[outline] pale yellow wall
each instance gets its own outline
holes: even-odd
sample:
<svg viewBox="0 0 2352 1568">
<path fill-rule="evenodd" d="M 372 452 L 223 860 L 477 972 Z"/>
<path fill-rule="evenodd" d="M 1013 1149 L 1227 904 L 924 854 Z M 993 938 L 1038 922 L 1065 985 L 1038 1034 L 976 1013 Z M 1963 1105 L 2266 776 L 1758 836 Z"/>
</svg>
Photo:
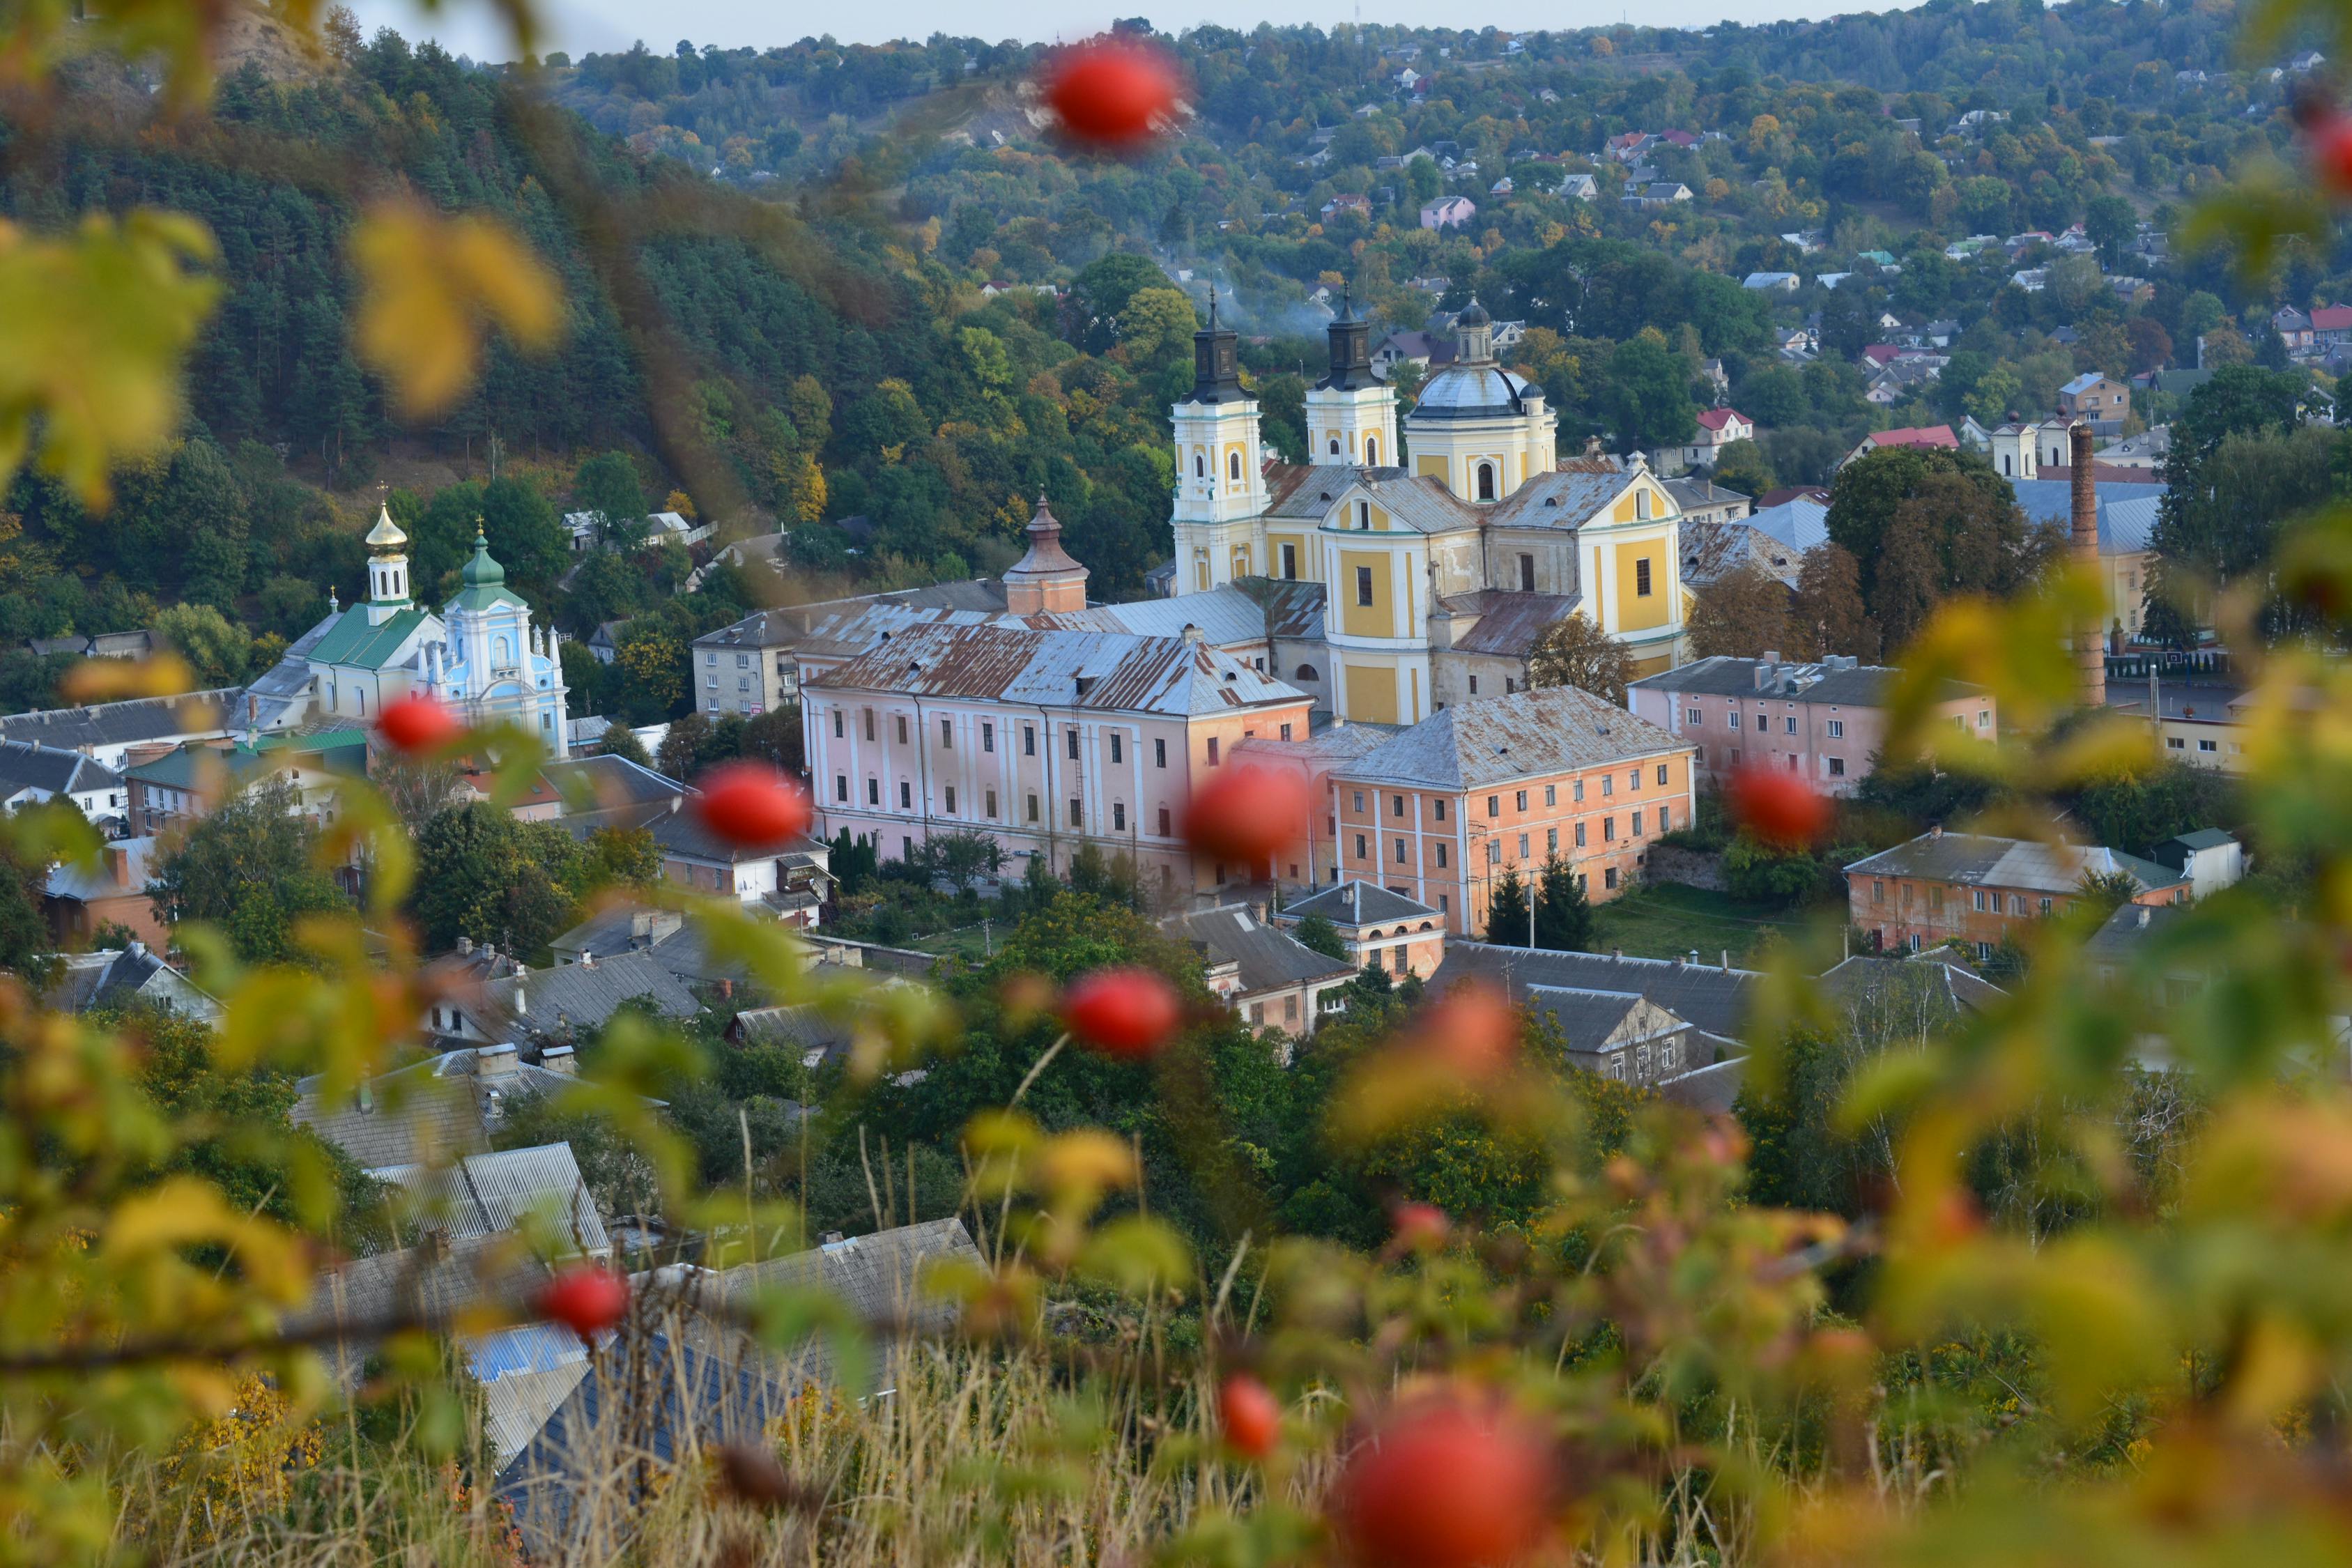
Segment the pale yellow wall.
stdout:
<svg viewBox="0 0 2352 1568">
<path fill-rule="evenodd" d="M 1342 630 L 1349 636 L 1391 637 L 1400 636 L 1399 613 L 1390 578 L 1390 557 L 1383 552 L 1340 550 L 1340 572 L 1332 590 L 1339 604 Z M 1369 605 L 1359 604 L 1359 569 L 1370 568 L 1372 603 Z M 1390 704 L 1394 701 L 1392 687 Z"/>
<path fill-rule="evenodd" d="M 1643 631 L 1666 626 L 1674 619 L 1667 571 L 1668 552 L 1662 540 L 1621 542 L 1615 547 L 1617 627 L 1618 631 Z M 1650 593 L 1645 596 L 1638 594 L 1639 563 L 1645 560 L 1650 563 Z"/>
<path fill-rule="evenodd" d="M 1446 458 L 1441 456 L 1415 455 L 1413 473 L 1418 477 L 1433 477 L 1444 482 L 1448 481 L 1448 466 Z"/>
<path fill-rule="evenodd" d="M 1346 716 L 1356 721 L 1391 723 L 1400 722 L 1396 670 L 1390 666 L 1345 663 L 1345 694 Z"/>
<path fill-rule="evenodd" d="M 1319 581 L 1318 554 L 1311 547 L 1310 539 L 1301 535 L 1277 533 L 1269 535 L 1268 574 L 1278 578 L 1283 576 L 1283 552 L 1286 545 L 1291 549 L 1295 557 L 1297 578 L 1305 581 Z"/>
</svg>

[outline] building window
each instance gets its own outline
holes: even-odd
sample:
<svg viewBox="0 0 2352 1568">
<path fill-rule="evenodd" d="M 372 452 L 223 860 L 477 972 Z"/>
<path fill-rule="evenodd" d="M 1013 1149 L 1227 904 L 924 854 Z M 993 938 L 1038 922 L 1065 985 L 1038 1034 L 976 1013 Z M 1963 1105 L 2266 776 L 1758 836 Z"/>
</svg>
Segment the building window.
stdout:
<svg viewBox="0 0 2352 1568">
<path fill-rule="evenodd" d="M 880 798 L 878 779 L 869 777 L 867 781 L 867 797 L 869 805 L 878 806 Z"/>
<path fill-rule="evenodd" d="M 983 721 L 981 725 L 983 753 L 993 753 L 993 721 Z"/>
<path fill-rule="evenodd" d="M 1038 795 L 1033 792 L 1028 794 L 1026 800 L 1026 820 L 1032 823 L 1039 821 L 1040 804 Z"/>
<path fill-rule="evenodd" d="M 1535 560 L 1531 553 L 1521 553 L 1518 557 L 1519 585 L 1522 592 L 1530 593 L 1535 592 Z"/>
<path fill-rule="evenodd" d="M 1603 797 L 1609 797 L 1613 795 L 1613 773 L 1603 773 L 1601 778 L 1601 793 Z"/>
<path fill-rule="evenodd" d="M 1665 804 L 1657 808 L 1657 830 L 1662 834 L 1671 831 L 1669 816 L 1670 808 Z"/>
<path fill-rule="evenodd" d="M 870 743 L 876 740 L 876 711 L 869 707 L 863 710 L 863 722 L 864 739 Z"/>
<path fill-rule="evenodd" d="M 1442 798 L 1437 798 L 1433 801 L 1433 813 L 1434 819 L 1441 822 L 1446 820 L 1446 813 L 1447 802 Z"/>
<path fill-rule="evenodd" d="M 2215 740 L 2200 739 L 2198 743 L 2199 752 L 2210 753 L 2217 752 L 2219 749 L 2218 743 Z"/>
<path fill-rule="evenodd" d="M 2039 900 L 2039 911 L 2042 916 L 2048 917 L 2053 913 L 2054 905 L 2053 898 L 2043 897 Z"/>
<path fill-rule="evenodd" d="M 1368 500 L 1359 500 L 1356 503 L 1356 527 L 1358 531 L 1369 531 L 1370 522 L 1370 508 Z"/>
<path fill-rule="evenodd" d="M 1487 799 L 1487 813 L 1490 820 L 1499 818 L 1499 795 L 1490 795 Z"/>
<path fill-rule="evenodd" d="M 1228 453 L 1228 469 L 1229 480 L 1239 481 L 1242 478 L 1242 458 L 1238 450 Z"/>
<path fill-rule="evenodd" d="M 1467 679 L 1469 695 L 1475 696 L 1478 694 L 1477 676 L 1472 673 Z"/>
<path fill-rule="evenodd" d="M 1884 904 L 1885 885 L 1883 879 L 1874 879 L 1872 885 L 1872 903 L 1876 904 Z"/>
<path fill-rule="evenodd" d="M 846 805 L 849 797 L 846 774 L 836 774 L 836 801 Z"/>
<path fill-rule="evenodd" d="M 910 782 L 902 781 L 899 787 L 899 795 L 902 809 L 912 809 Z"/>
<path fill-rule="evenodd" d="M 1493 464 L 1482 462 L 1478 465 L 1476 476 L 1477 499 L 1482 501 L 1493 501 L 1496 498 L 1496 478 Z"/>
<path fill-rule="evenodd" d="M 2167 737 L 2167 744 L 2169 749 L 2178 750 L 2185 750 L 2185 741 L 2179 737 Z"/>
<path fill-rule="evenodd" d="M 1638 793 L 1641 787 L 1641 772 L 1639 767 L 1629 771 L 1628 776 L 1629 782 L 1629 791 L 1633 793 Z"/>
<path fill-rule="evenodd" d="M 1977 727 L 1981 730 L 1990 727 L 1990 710 L 1979 710 L 1977 715 Z"/>
<path fill-rule="evenodd" d="M 1377 467 L 1379 462 L 1377 437 L 1367 437 L 1364 443 L 1365 464 L 1369 467 Z"/>
<path fill-rule="evenodd" d="M 1400 818 L 1403 817 L 1405 814 L 1406 800 L 1402 795 L 1392 796 L 1392 816 Z"/>
<path fill-rule="evenodd" d="M 1072 797 L 1069 802 L 1069 825 L 1074 830 L 1082 826 L 1082 803 L 1079 798 Z"/>
<path fill-rule="evenodd" d="M 1615 822 L 1613 816 L 1602 817 L 1603 842 L 1613 842 L 1615 838 L 1614 827 Z"/>
<path fill-rule="evenodd" d="M 1784 716 L 1784 734 L 1796 735 L 1798 729 L 1797 719 L 1793 715 Z"/>
<path fill-rule="evenodd" d="M 1196 478 L 1205 478 L 1205 459 L 1203 455 L 1196 450 L 1195 457 L 1195 470 Z"/>
<path fill-rule="evenodd" d="M 1530 841 L 1528 833 L 1522 833 L 1517 836 L 1517 853 L 1521 861 L 1530 858 Z"/>
<path fill-rule="evenodd" d="M 1355 837 L 1355 858 L 1360 860 L 1367 857 L 1368 851 L 1366 836 L 1360 834 Z"/>
<path fill-rule="evenodd" d="M 1580 848 L 1587 847 L 1586 825 L 1580 821 L 1573 825 L 1573 843 L 1576 847 Z"/>
<path fill-rule="evenodd" d="M 1395 861 L 1401 865 L 1409 863 L 1408 858 L 1406 839 L 1401 837 L 1394 839 L 1393 843 Z"/>
<path fill-rule="evenodd" d="M 1024 724 L 1023 728 L 1023 750 L 1024 755 L 1034 756 L 1036 752 L 1034 726 Z"/>
<path fill-rule="evenodd" d="M 1618 887 L 1619 872 L 1615 867 L 1604 868 L 1604 888 L 1613 889 Z"/>
<path fill-rule="evenodd" d="M 735 657 L 735 667 L 740 669 L 747 669 L 750 666 L 750 659 L 748 655 L 739 652 Z"/>
<path fill-rule="evenodd" d="M 1375 604 L 1372 569 L 1368 566 L 1360 566 L 1356 569 L 1356 584 L 1357 602 L 1360 607 L 1370 607 Z"/>
<path fill-rule="evenodd" d="M 1285 542 L 1281 547 L 1282 574 L 1286 580 L 1296 580 L 1297 575 L 1297 553 L 1296 545 Z"/>
<path fill-rule="evenodd" d="M 1638 558 L 1635 563 L 1635 583 L 1637 597 L 1651 596 L 1653 591 L 1652 579 L 1652 563 L 1647 557 Z"/>
<path fill-rule="evenodd" d="M 1686 707 L 1685 714 L 1685 724 L 1697 727 L 1703 723 L 1703 710 L 1695 707 Z"/>
<path fill-rule="evenodd" d="M 844 715 L 841 710 L 836 709 L 832 711 L 833 733 L 835 738 L 844 738 Z"/>
<path fill-rule="evenodd" d="M 1844 721 L 1832 719 L 1827 721 L 1827 733 L 1830 738 L 1842 740 L 1844 736 Z"/>
<path fill-rule="evenodd" d="M 1171 810 L 1163 806 L 1159 808 L 1157 813 L 1158 835 L 1163 837 L 1171 836 Z"/>
<path fill-rule="evenodd" d="M 1515 792 L 1515 810 L 1523 813 L 1528 809 L 1528 792 L 1523 789 Z"/>
<path fill-rule="evenodd" d="M 1123 803 L 1113 802 L 1113 826 L 1115 832 L 1124 832 L 1126 828 L 1126 809 Z"/>
<path fill-rule="evenodd" d="M 984 816 L 992 821 L 998 815 L 998 799 L 996 790 L 989 789 L 984 794 Z"/>
<path fill-rule="evenodd" d="M 748 692 L 749 689 L 748 678 L 739 678 L 738 684 L 739 693 Z"/>
<path fill-rule="evenodd" d="M 1436 867 L 1441 869 L 1446 868 L 1448 862 L 1448 846 L 1441 841 L 1434 845 Z"/>
<path fill-rule="evenodd" d="M 952 816 L 956 813 L 956 791 L 954 785 L 945 785 L 944 790 L 944 806 L 946 815 Z"/>
<path fill-rule="evenodd" d="M 1633 836 L 1641 837 L 1644 832 L 1644 812 L 1637 807 L 1631 816 Z"/>
<path fill-rule="evenodd" d="M 1546 833 L 1547 853 L 1556 853 L 1559 847 L 1559 836 L 1558 827 L 1548 828 Z"/>
<path fill-rule="evenodd" d="M 1123 763 L 1123 737 L 1115 731 L 1109 737 L 1110 759 L 1115 765 Z"/>
<path fill-rule="evenodd" d="M 1742 720 L 1741 713 L 1737 710 L 1731 710 L 1727 715 L 1728 727 L 1736 731 L 1741 728 Z"/>
<path fill-rule="evenodd" d="M 908 720 L 905 715 L 895 715 L 897 740 L 899 744 L 906 744 L 908 740 Z"/>
<path fill-rule="evenodd" d="M 1220 754 L 1221 742 L 1218 737 L 1211 736 L 1206 739 L 1206 762 L 1208 766 L 1213 767 L 1220 765 Z"/>
<path fill-rule="evenodd" d="M 1489 864 L 1499 864 L 1502 858 L 1502 846 L 1499 839 L 1490 839 L 1487 843 L 1487 860 Z"/>
<path fill-rule="evenodd" d="M 940 742 L 941 750 L 952 749 L 952 718 L 943 717 L 940 720 L 941 738 Z"/>
</svg>

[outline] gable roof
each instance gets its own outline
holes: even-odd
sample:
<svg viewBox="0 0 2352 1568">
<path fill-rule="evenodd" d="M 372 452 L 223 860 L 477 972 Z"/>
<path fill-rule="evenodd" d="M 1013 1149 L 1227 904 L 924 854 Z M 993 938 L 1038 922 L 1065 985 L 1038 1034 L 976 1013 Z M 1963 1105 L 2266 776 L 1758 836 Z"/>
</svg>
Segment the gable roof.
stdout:
<svg viewBox="0 0 2352 1568">
<path fill-rule="evenodd" d="M 2167 486 L 2161 483 L 2104 479 L 2094 476 L 2100 552 L 2104 555 L 2137 553 L 2148 551 Z M 2011 481 L 2017 500 L 2029 523 L 2063 527 L 2072 520 L 2072 488 L 2069 479 L 2039 478 Z M 2040 471 L 2046 475 L 2059 471 L 2046 467 Z"/>
<path fill-rule="evenodd" d="M 1355 927 L 1395 921 L 1413 921 L 1434 919 L 1437 911 L 1417 900 L 1370 881 L 1349 880 L 1326 888 L 1308 898 L 1286 906 L 1279 917 L 1286 922 L 1294 922 L 1318 914 L 1339 927 Z"/>
<path fill-rule="evenodd" d="M 51 795 L 120 788 L 121 776 L 77 751 L 32 742 L 0 740 L 0 795 L 31 788 Z"/>
<path fill-rule="evenodd" d="M 1899 427 L 1874 433 L 1864 437 L 1864 447 L 1874 450 L 1898 447 L 1953 448 L 1959 443 L 1949 424 L 1922 427 Z"/>
<path fill-rule="evenodd" d="M 2102 847 L 2087 847 L 1954 832 L 1930 833 L 1846 866 L 1848 873 L 1918 878 L 1928 880 L 2054 894 L 2074 894 L 2086 875 L 2121 873 L 2131 877 L 2141 891 L 2175 887 L 2188 880 L 2181 873 L 2157 863 Z"/>
<path fill-rule="evenodd" d="M 393 662 L 404 644 L 432 618 L 414 606 L 398 611 L 378 625 L 370 625 L 368 606 L 357 603 L 343 611 L 328 631 L 310 651 L 310 658 L 316 663 L 362 668 L 381 668 Z"/>
<path fill-rule="evenodd" d="M 75 1014 L 145 1003 L 206 1022 L 217 1022 L 222 1011 L 217 1001 L 154 954 L 143 942 L 133 942 L 124 949 L 62 955 L 58 976 L 44 994 L 44 1002 L 54 1010 Z"/>
<path fill-rule="evenodd" d="M 553 1225 L 581 1253 L 608 1255 L 612 1244 L 568 1142 L 533 1147 L 466 1155 L 446 1166 L 415 1163 L 374 1169 L 370 1173 L 407 1192 L 431 1229 L 458 1241 L 512 1232 L 535 1216 Z"/>
<path fill-rule="evenodd" d="M 1447 942 L 1444 959 L 1429 984 L 1435 992 L 1465 979 L 1482 979 L 1502 985 L 1514 1002 L 1528 1002 L 1531 987 L 1639 994 L 1710 1036 L 1725 1041 L 1738 1041 L 1757 988 L 1766 978 L 1760 972 L 1671 960 L 1514 948 L 1454 939 Z"/>
<path fill-rule="evenodd" d="M 1452 614 L 1470 614 L 1478 617 L 1470 628 L 1454 638 L 1452 648 L 1458 653 L 1524 659 L 1547 629 L 1580 609 L 1582 596 L 1486 589 L 1465 595 L 1443 596 L 1439 606 Z"/>
<path fill-rule="evenodd" d="M 37 742 L 51 746 L 80 750 L 176 737 L 226 733 L 224 715 L 242 710 L 241 688 L 213 689 L 179 697 L 137 699 L 79 708 L 47 710 L 0 718 L 0 737 L 12 742 Z"/>
<path fill-rule="evenodd" d="M 290 1119 L 345 1150 L 362 1169 L 429 1163 L 457 1152 L 486 1152 L 505 1097 L 556 1092 L 575 1081 L 570 1074 L 509 1058 L 499 1073 L 477 1075 L 483 1051 L 460 1047 L 367 1079 L 352 1099 L 331 1106 L 324 1100 L 325 1075 L 312 1075 L 299 1080 Z"/>
<path fill-rule="evenodd" d="M 646 952 L 627 952 L 593 964 L 570 964 L 524 972 L 483 982 L 478 994 L 460 1003 L 482 1032 L 495 1038 L 514 1039 L 602 1027 L 624 1004 L 640 998 L 649 1001 L 657 1016 L 673 1019 L 689 1017 L 700 1009 L 698 1000 L 670 971 Z"/>
<path fill-rule="evenodd" d="M 1583 1054 L 1602 1054 L 1621 1030 L 1646 1010 L 1654 1027 L 1635 1038 L 1647 1039 L 1677 1033 L 1689 1026 L 1685 1021 L 1636 992 L 1621 992 L 1533 983 L 1528 986 L 1527 1005 L 1533 1010 L 1549 1015 L 1569 1050 Z"/>
<path fill-rule="evenodd" d="M 1559 687 L 1458 702 L 1410 727 L 1354 762 L 1334 768 L 1332 776 L 1461 791 L 1520 778 L 1578 771 L 1634 758 L 1689 750 L 1687 743 L 1626 710 L 1576 688 Z"/>
<path fill-rule="evenodd" d="M 1260 921 L 1244 907 L 1229 905 L 1172 916 L 1165 923 L 1171 933 L 1203 948 L 1212 963 L 1235 963 L 1244 997 L 1282 990 L 1318 981 L 1345 979 L 1355 972 L 1346 960 L 1334 960 L 1302 944 L 1286 931 Z"/>
<path fill-rule="evenodd" d="M 1591 521 L 1633 486 L 1637 476 L 1632 469 L 1578 461 L 1571 468 L 1535 474 L 1501 500 L 1483 509 L 1490 527 L 1578 529 Z"/>
</svg>

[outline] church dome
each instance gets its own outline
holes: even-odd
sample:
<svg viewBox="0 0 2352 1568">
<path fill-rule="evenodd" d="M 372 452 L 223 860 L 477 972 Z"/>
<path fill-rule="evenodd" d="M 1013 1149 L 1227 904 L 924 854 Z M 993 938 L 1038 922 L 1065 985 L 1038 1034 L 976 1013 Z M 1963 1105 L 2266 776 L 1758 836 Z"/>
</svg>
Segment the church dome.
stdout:
<svg viewBox="0 0 2352 1568">
<path fill-rule="evenodd" d="M 373 551 L 388 551 L 405 544 L 409 537 L 390 517 L 387 506 L 380 508 L 379 519 L 365 538 L 363 542 Z"/>
<path fill-rule="evenodd" d="M 1520 400 L 1531 384 L 1489 360 L 1484 363 L 1455 363 L 1433 370 L 1421 387 L 1412 417 L 1415 419 L 1472 419 L 1521 416 L 1525 411 Z"/>
<path fill-rule="evenodd" d="M 1457 326 L 1483 326 L 1491 324 L 1491 316 L 1474 296 L 1457 319 Z"/>
<path fill-rule="evenodd" d="M 486 535 L 478 528 L 474 553 L 462 568 L 461 580 L 466 587 L 502 586 L 505 580 L 503 568 L 488 552 Z"/>
</svg>

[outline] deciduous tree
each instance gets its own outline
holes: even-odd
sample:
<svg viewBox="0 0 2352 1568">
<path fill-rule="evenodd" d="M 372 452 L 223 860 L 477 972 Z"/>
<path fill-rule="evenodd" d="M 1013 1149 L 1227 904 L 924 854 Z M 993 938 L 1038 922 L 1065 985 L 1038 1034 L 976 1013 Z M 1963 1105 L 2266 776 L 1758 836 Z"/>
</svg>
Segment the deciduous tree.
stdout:
<svg viewBox="0 0 2352 1568">
<path fill-rule="evenodd" d="M 1787 647 L 1790 593 L 1789 587 L 1752 560 L 1744 561 L 1697 590 L 1686 626 L 1691 655 L 1700 658 L 1722 656 L 1751 658 Z"/>
<path fill-rule="evenodd" d="M 1573 613 L 1549 627 L 1531 649 L 1529 658 L 1530 687 L 1574 686 L 1622 707 L 1632 675 L 1632 664 L 1624 646 L 1581 612 Z"/>
</svg>

